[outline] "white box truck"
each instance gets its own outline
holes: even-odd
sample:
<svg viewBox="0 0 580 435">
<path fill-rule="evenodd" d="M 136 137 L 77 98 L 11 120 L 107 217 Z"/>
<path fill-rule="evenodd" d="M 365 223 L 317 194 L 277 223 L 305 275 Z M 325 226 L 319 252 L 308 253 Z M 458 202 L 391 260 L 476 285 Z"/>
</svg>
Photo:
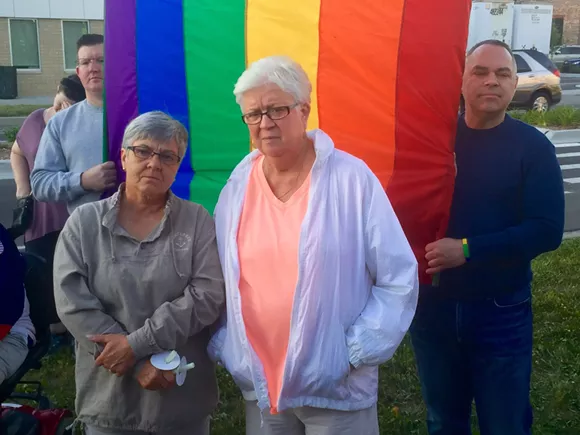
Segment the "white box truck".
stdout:
<svg viewBox="0 0 580 435">
<path fill-rule="evenodd" d="M 467 48 L 468 50 L 479 42 L 489 39 L 496 39 L 504 42 L 512 47 L 512 39 L 514 15 L 514 2 L 474 2 L 472 6 L 469 25 L 469 31 Z"/>
<path fill-rule="evenodd" d="M 550 51 L 550 45 L 553 10 L 553 5 L 517 4 L 514 8 L 514 20 L 512 44 L 512 49 L 516 50 L 525 49 L 534 49 L 548 55 Z"/>
</svg>

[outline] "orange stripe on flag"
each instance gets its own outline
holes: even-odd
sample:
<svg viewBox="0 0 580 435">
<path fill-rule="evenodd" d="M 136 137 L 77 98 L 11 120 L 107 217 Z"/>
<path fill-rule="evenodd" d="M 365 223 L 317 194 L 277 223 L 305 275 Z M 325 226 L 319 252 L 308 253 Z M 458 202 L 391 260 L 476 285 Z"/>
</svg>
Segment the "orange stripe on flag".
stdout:
<svg viewBox="0 0 580 435">
<path fill-rule="evenodd" d="M 339 0 L 321 0 L 318 78 L 318 104 L 320 116 L 320 125 L 335 141 L 336 146 L 363 159 L 386 187 L 393 171 L 395 150 L 395 113 L 399 42 L 404 0 L 377 1 L 365 8 L 358 2 L 347 2 Z"/>
</svg>

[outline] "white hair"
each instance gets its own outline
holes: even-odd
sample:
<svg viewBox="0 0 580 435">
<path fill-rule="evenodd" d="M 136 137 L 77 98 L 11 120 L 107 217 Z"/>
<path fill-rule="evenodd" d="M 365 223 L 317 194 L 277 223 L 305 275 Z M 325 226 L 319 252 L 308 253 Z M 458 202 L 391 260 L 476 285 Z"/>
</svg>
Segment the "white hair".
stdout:
<svg viewBox="0 0 580 435">
<path fill-rule="evenodd" d="M 243 94 L 248 91 L 267 84 L 275 84 L 285 92 L 293 96 L 297 103 L 309 103 L 312 90 L 312 85 L 307 75 L 302 67 L 288 56 L 270 56 L 258 60 L 249 65 L 239 78 L 234 88 L 234 94 L 236 98 L 236 102 L 241 105 Z"/>
<path fill-rule="evenodd" d="M 161 111 L 153 111 L 142 114 L 131 121 L 126 128 L 124 134 L 122 144 L 124 149 L 131 145 L 137 140 L 147 139 L 163 143 L 167 143 L 174 139 L 177 143 L 179 156 L 182 158 L 186 151 L 188 143 L 188 133 L 185 127 L 178 121 Z"/>
</svg>

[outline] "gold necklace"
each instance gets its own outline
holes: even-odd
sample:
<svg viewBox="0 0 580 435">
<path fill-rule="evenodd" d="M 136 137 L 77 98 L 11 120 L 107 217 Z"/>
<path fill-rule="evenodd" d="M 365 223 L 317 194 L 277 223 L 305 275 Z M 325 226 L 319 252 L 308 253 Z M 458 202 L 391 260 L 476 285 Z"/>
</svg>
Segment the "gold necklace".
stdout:
<svg viewBox="0 0 580 435">
<path fill-rule="evenodd" d="M 297 181 L 302 172 L 303 166 L 303 164 L 299 173 L 298 171 L 298 173 L 294 180 L 292 187 L 282 195 L 274 195 L 278 198 L 277 199 L 281 201 L 283 197 L 284 198 L 287 195 L 296 187 Z"/>
<path fill-rule="evenodd" d="M 277 195 L 273 192 L 277 199 L 281 201 L 282 201 L 282 198 L 286 197 L 296 186 L 298 180 L 304 168 L 304 164 L 306 159 L 305 156 L 302 159 L 302 163 L 300 171 L 297 174 L 293 181 L 293 183 L 289 190 L 287 190 L 284 194 L 280 195 Z M 307 149 L 306 147 L 306 151 L 307 153 Z"/>
</svg>

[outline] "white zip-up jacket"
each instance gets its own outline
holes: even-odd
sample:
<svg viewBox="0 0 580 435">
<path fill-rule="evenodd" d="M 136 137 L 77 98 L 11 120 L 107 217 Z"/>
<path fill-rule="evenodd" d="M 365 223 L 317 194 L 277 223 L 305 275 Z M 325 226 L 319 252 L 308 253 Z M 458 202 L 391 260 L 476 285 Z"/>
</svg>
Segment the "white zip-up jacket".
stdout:
<svg viewBox="0 0 580 435">
<path fill-rule="evenodd" d="M 321 130 L 312 130 L 307 135 L 314 140 L 316 157 L 312 170 L 307 212 L 302 223 L 299 245 L 298 276 L 291 318 L 291 329 L 278 410 L 307 406 L 348 411 L 368 408 L 376 402 L 378 390 L 378 365 L 390 359 L 402 340 L 414 316 L 418 297 L 418 273 L 417 262 L 384 190 L 379 181 L 363 161 L 345 152 L 336 149 L 330 137 Z M 238 284 L 240 276 L 237 235 L 244 198 L 253 164 L 260 152 L 256 150 L 243 159 L 234 170 L 220 195 L 215 211 L 218 248 L 226 285 L 226 312 L 221 326 L 213 336 L 208 348 L 211 359 L 221 363 L 231 374 L 247 400 L 257 400 L 261 409 L 271 407 L 263 367 L 246 336 Z"/>
</svg>

